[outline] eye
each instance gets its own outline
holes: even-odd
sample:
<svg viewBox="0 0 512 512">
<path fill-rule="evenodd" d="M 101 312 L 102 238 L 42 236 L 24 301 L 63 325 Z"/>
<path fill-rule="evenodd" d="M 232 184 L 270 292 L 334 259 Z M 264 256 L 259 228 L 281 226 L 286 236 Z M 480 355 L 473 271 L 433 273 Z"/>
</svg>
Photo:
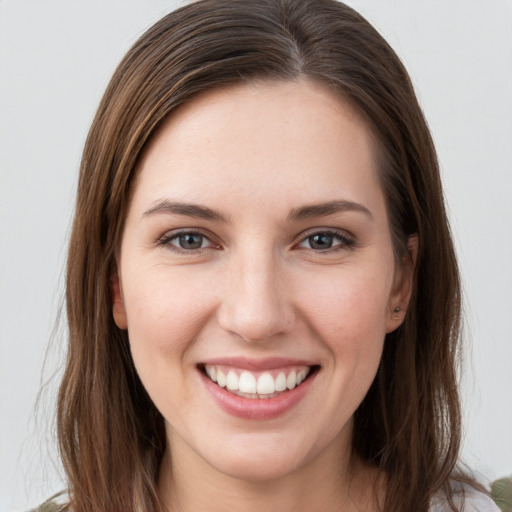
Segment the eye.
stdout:
<svg viewBox="0 0 512 512">
<path fill-rule="evenodd" d="M 346 236 L 338 232 L 326 231 L 316 232 L 308 236 L 297 245 L 302 248 L 311 249 L 315 251 L 324 252 L 334 249 L 340 248 L 348 248 L 353 246 L 354 242 Z"/>
<path fill-rule="evenodd" d="M 183 249 L 190 250 L 194 250 L 202 248 L 208 245 L 206 237 L 199 233 L 182 233 L 177 235 L 171 239 L 170 243 L 179 247 Z"/>
<path fill-rule="evenodd" d="M 159 240 L 159 244 L 166 246 L 175 251 L 180 252 L 191 252 L 210 247 L 213 245 L 209 238 L 200 232 L 187 231 L 183 231 L 175 234 L 166 235 Z"/>
</svg>

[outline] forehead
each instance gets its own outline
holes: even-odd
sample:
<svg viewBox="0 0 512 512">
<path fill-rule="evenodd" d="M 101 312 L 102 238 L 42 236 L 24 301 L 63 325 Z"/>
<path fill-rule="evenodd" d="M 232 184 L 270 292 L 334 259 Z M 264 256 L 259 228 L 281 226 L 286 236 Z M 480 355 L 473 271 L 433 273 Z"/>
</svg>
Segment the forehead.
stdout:
<svg viewBox="0 0 512 512">
<path fill-rule="evenodd" d="M 237 194 L 248 202 L 260 193 L 272 197 L 281 194 L 281 202 L 292 202 L 309 193 L 311 201 L 338 198 L 339 193 L 350 194 L 354 200 L 363 192 L 379 189 L 375 153 L 375 145 L 371 130 L 348 102 L 341 99 L 321 85 L 310 81 L 262 83 L 237 85 L 203 93 L 175 111 L 153 137 L 145 151 L 138 170 L 137 195 L 153 201 L 156 191 L 172 195 L 174 199 L 200 202 L 214 198 L 219 201 Z"/>
</svg>

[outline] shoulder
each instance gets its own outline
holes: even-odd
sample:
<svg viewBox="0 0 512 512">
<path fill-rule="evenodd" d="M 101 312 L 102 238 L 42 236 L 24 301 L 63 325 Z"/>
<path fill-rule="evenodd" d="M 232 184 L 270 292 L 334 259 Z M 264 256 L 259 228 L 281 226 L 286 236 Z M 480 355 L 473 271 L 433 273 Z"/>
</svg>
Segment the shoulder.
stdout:
<svg viewBox="0 0 512 512">
<path fill-rule="evenodd" d="M 460 512 L 500 512 L 500 510 L 493 500 L 487 495 L 475 489 L 468 485 L 463 485 L 461 486 L 456 484 L 455 486 L 454 502 Z M 453 512 L 445 496 L 437 495 L 433 501 L 429 512 Z"/>
</svg>

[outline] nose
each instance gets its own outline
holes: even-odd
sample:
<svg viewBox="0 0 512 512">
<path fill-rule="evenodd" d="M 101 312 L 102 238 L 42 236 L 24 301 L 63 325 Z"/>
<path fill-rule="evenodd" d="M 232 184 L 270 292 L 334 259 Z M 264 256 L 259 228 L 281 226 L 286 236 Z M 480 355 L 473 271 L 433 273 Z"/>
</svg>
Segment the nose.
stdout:
<svg viewBox="0 0 512 512">
<path fill-rule="evenodd" d="M 286 278 L 286 268 L 268 253 L 260 252 L 259 254 L 241 255 L 231 264 L 223 290 L 223 299 L 218 311 L 218 319 L 221 326 L 226 330 L 249 342 L 263 342 L 272 340 L 277 336 L 290 332 L 295 320 L 294 306 L 289 298 L 289 287 Z"/>
</svg>

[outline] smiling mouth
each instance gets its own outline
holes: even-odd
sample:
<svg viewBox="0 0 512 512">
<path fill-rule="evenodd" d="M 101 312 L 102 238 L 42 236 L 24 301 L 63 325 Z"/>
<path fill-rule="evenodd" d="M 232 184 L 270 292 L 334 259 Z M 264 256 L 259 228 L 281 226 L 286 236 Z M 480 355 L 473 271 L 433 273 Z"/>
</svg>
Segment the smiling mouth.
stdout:
<svg viewBox="0 0 512 512">
<path fill-rule="evenodd" d="M 213 382 L 223 389 L 235 395 L 252 399 L 270 399 L 292 390 L 296 388 L 309 378 L 320 368 L 316 365 L 312 366 L 299 365 L 301 366 L 291 366 L 284 369 L 279 369 L 260 372 L 256 372 L 238 368 L 231 368 L 226 366 L 206 364 L 201 367 L 202 372 Z"/>
</svg>

